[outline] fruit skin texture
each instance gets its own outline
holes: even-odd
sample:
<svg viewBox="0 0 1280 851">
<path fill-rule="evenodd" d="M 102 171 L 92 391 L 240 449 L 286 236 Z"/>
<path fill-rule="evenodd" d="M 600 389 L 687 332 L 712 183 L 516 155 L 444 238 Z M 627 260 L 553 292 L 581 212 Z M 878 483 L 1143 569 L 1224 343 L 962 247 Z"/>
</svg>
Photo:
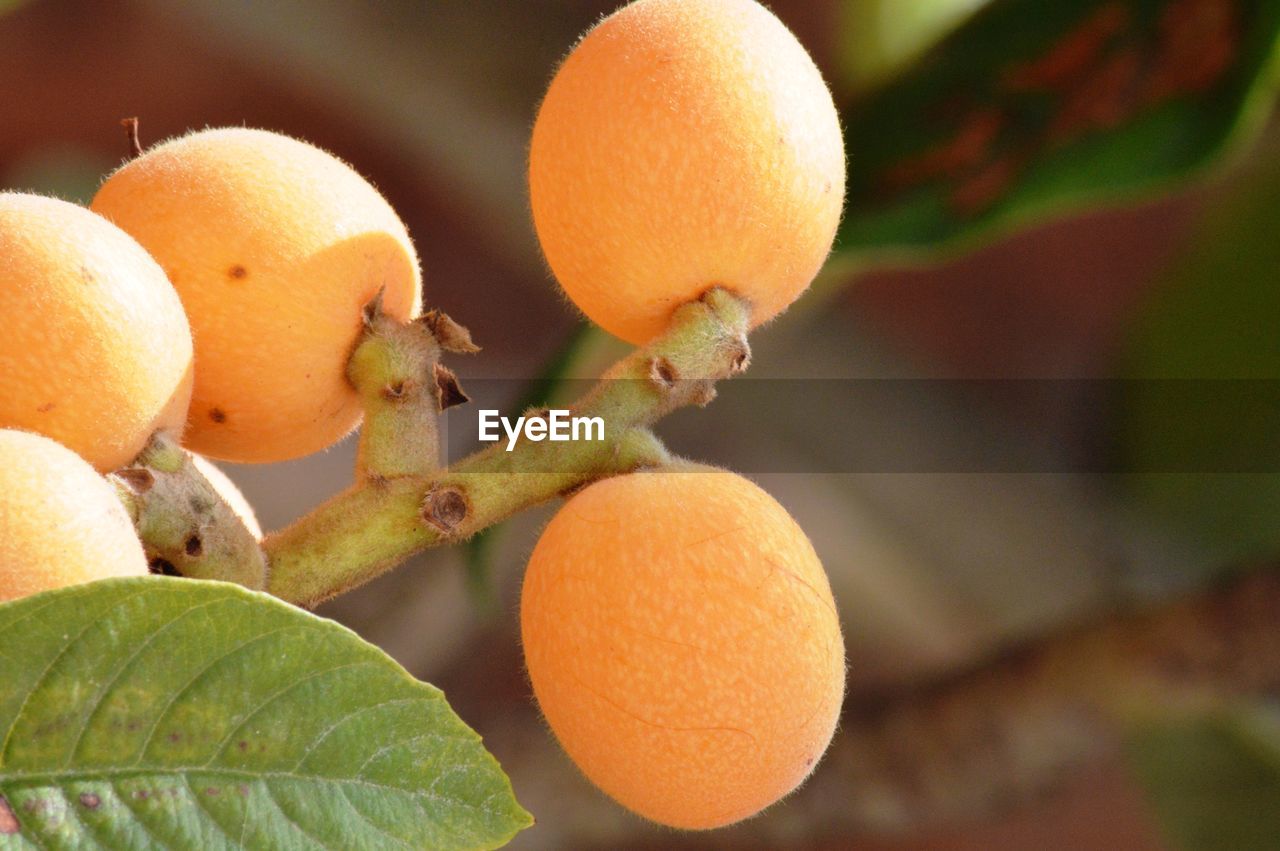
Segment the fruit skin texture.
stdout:
<svg viewBox="0 0 1280 851">
<path fill-rule="evenodd" d="M 129 235 L 83 207 L 47 197 L 0 192 L 0 315 L 8 318 L 0 338 L 0 427 L 20 428 L 44 434 L 71 448 L 104 473 L 130 463 L 158 428 L 180 432 L 186 417 L 192 382 L 192 338 L 180 301 L 161 268 Z"/>
<path fill-rule="evenodd" d="M 404 226 L 386 200 L 348 165 L 318 148 L 292 138 L 260 130 L 233 128 L 197 132 L 158 145 L 118 169 L 102 186 L 91 206 L 134 236 L 166 269 L 186 308 L 196 343 L 196 377 L 185 445 L 202 454 L 229 461 L 268 462 L 300 457 L 327 447 L 348 433 L 360 420 L 358 397 L 345 378 L 345 364 L 361 330 L 361 308 L 385 285 L 384 311 L 401 320 L 419 312 L 421 283 L 417 257 Z"/>
<path fill-rule="evenodd" d="M 832 737 L 843 695 L 845 671 L 842 637 L 827 578 L 805 534 L 778 503 L 750 481 L 728 472 L 703 468 L 696 472 L 649 472 L 599 481 L 571 498 L 545 529 L 530 560 L 522 593 L 521 625 L 527 667 L 539 705 L 561 744 L 586 776 L 624 806 L 653 821 L 690 830 L 718 827 L 749 817 L 793 790 L 810 772 Z"/>
<path fill-rule="evenodd" d="M 0 429 L 0 603 L 44 591 L 105 578 L 147 575 L 146 557 L 128 516 L 112 487 L 82 457 L 47 437 L 11 429 Z"/>
<path fill-rule="evenodd" d="M 263 530 L 250 503 L 226 473 L 206 458 L 193 454 L 191 458 L 194 466 L 209 482 L 213 488 L 245 525 L 255 539 L 262 540 Z"/>
<path fill-rule="evenodd" d="M 529 161 L 530 196 L 535 226 L 548 263 L 569 298 L 596 323 L 625 340 L 641 345 L 662 331 L 675 308 L 719 284 L 752 301 L 754 326 L 780 313 L 808 287 L 829 252 L 843 205 L 845 163 L 840 124 L 829 90 L 801 43 L 767 10 L 752 0 L 638 0 L 608 17 L 586 34 L 559 69 L 541 106 L 533 132 Z"/>
</svg>

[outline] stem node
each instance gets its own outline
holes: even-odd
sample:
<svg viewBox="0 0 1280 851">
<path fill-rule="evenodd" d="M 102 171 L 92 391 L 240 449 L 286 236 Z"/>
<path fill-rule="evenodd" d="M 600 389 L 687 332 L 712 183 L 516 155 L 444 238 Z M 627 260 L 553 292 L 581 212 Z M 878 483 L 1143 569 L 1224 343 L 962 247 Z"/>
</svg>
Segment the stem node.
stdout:
<svg viewBox="0 0 1280 851">
<path fill-rule="evenodd" d="M 434 436 L 437 400 L 431 392 L 415 394 L 413 380 L 431 373 L 439 390 L 438 350 L 474 350 L 464 329 L 437 310 L 406 326 L 379 317 L 354 352 L 348 370 L 367 407 L 361 439 L 362 477 L 354 487 L 263 542 L 271 566 L 269 592 L 288 601 L 309 607 L 375 578 L 421 550 L 465 538 L 516 513 L 606 477 L 671 463 L 671 457 L 648 427 L 680 406 L 708 403 L 714 396 L 714 383 L 744 370 L 750 358 L 746 340 L 751 306 L 725 289 L 716 289 L 675 311 L 668 332 L 615 364 L 592 390 L 568 407 L 578 416 L 604 420 L 606 439 L 559 442 L 520 440 L 510 452 L 499 443 L 462 459 L 448 469 L 407 462 L 424 457 L 411 451 L 396 431 L 428 418 Z M 393 404 L 379 395 L 393 375 L 406 380 L 405 395 Z M 426 346 L 427 358 L 400 360 L 416 346 Z M 527 411 L 526 417 L 547 416 L 543 409 Z M 431 408 L 417 407 L 425 396 Z"/>
<path fill-rule="evenodd" d="M 446 486 L 430 490 L 423 501 L 422 516 L 425 521 L 447 536 L 453 535 L 472 512 L 470 502 L 463 491 L 453 486 Z"/>
</svg>

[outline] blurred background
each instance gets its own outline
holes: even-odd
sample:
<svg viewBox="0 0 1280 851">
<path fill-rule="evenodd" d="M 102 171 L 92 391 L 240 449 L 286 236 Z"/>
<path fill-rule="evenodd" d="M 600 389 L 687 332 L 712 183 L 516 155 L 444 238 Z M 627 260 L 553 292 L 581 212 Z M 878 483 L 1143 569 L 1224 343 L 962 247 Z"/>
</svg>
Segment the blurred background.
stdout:
<svg viewBox="0 0 1280 851">
<path fill-rule="evenodd" d="M 1280 324 L 1280 171 L 1270 119 L 1280 3 L 1253 0 L 774 0 L 769 5 L 810 50 L 832 85 L 846 125 L 850 163 L 848 215 L 830 265 L 804 301 L 754 337 L 755 365 L 707 410 L 681 412 L 659 428 L 675 450 L 747 472 L 789 508 L 823 556 L 844 621 L 850 676 L 846 716 L 831 753 L 799 793 L 745 825 L 704 835 L 678 835 L 633 818 L 583 781 L 539 719 L 522 666 L 516 617 L 521 569 L 551 508 L 529 513 L 470 547 L 436 551 L 323 608 L 445 692 L 457 713 L 483 736 L 537 822 L 512 848 L 729 848 L 866 849 L 1280 847 L 1280 736 L 1271 736 L 1269 768 L 1244 771 L 1210 746 L 1219 773 L 1190 791 L 1152 767 L 1199 772 L 1186 738 L 1142 742 L 1047 694 L 1025 664 L 1069 637 L 1264 568 L 1280 551 Z M 139 116 L 143 145 L 201 126 L 250 125 L 299 136 L 342 156 L 380 188 L 404 218 L 424 262 L 425 300 L 469 326 L 483 353 L 450 362 L 473 395 L 508 410 L 537 385 L 563 395 L 625 349 L 584 325 L 561 297 L 541 258 L 527 210 L 524 155 L 537 103 L 561 56 L 615 0 L 266 0 L 0 0 L 0 186 L 84 201 L 129 151 L 120 118 Z M 354 441 L 294 464 L 228 468 L 269 528 L 281 527 L 351 481 Z M 1280 672 L 1258 663 L 1245 689 L 1229 671 L 1219 684 L 1273 720 Z M 449 411 L 450 453 L 465 450 L 474 407 Z M 1274 589 L 1254 616 L 1280 624 Z M 1215 658 L 1236 662 L 1240 646 L 1211 646 Z M 1223 813 L 1252 829 L 1223 833 Z M 1280 631 L 1258 640 L 1274 659 Z"/>
</svg>

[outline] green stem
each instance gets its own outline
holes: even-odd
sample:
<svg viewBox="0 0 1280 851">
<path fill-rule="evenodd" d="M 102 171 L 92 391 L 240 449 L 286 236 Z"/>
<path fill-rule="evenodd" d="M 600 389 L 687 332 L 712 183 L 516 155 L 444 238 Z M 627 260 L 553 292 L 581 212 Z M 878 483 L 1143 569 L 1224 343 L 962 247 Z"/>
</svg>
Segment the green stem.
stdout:
<svg viewBox="0 0 1280 851">
<path fill-rule="evenodd" d="M 573 416 L 598 417 L 604 422 L 604 439 L 561 442 L 520 440 L 510 452 L 502 441 L 463 460 L 450 469 L 403 476 L 367 478 L 263 542 L 270 566 L 268 591 L 290 602 L 308 607 L 371 580 L 422 549 L 463 539 L 518 512 L 600 478 L 666 462 L 669 457 L 647 427 L 674 409 L 691 404 L 704 404 L 714 397 L 714 382 L 745 370 L 750 354 L 746 339 L 750 309 L 746 303 L 724 290 L 714 290 L 675 312 L 670 330 L 655 342 L 618 362 L 593 390 L 571 408 Z"/>
<path fill-rule="evenodd" d="M 439 363 L 441 348 L 467 352 L 477 351 L 466 331 L 440 312 L 430 312 L 417 321 L 403 324 L 381 312 L 381 294 L 365 308 L 365 332 L 348 362 L 347 375 L 360 397 L 364 411 L 357 456 L 357 480 L 429 474 L 439 468 L 438 413 L 466 399 L 452 372 Z"/>
</svg>

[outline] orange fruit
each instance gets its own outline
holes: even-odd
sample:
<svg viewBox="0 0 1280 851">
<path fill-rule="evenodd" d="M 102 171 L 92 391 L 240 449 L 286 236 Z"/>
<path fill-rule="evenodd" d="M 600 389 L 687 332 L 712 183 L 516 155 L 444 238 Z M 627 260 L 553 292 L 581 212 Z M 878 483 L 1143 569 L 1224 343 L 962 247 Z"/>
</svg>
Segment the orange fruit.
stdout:
<svg viewBox="0 0 1280 851">
<path fill-rule="evenodd" d="M 752 482 L 729 472 L 705 469 L 637 473 L 600 481 L 571 497 L 543 532 L 531 557 L 522 591 L 521 628 L 527 667 L 541 711 L 563 747 L 588 778 L 624 806 L 651 820 L 684 829 L 713 828 L 749 817 L 793 790 L 811 771 L 831 739 L 842 700 L 845 674 L 842 635 L 827 578 L 805 534 L 777 502 Z"/>
<path fill-rule="evenodd" d="M 103 578 L 147 575 L 148 569 L 144 552 L 126 512 L 111 485 L 84 460 L 69 449 L 44 436 L 11 429 L 0 429 L 0 603 L 36 593 Z"/>
<path fill-rule="evenodd" d="M 195 387 L 184 444 L 202 454 L 229 461 L 266 462 L 297 458 L 327 447 L 347 434 L 360 420 L 359 399 L 345 376 L 346 361 L 361 332 L 361 308 L 385 286 L 384 310 L 403 321 L 419 313 L 421 287 L 417 256 L 403 224 L 383 197 L 346 163 L 307 143 L 267 131 L 233 128 L 198 131 L 153 147 L 109 176 L 91 206 L 134 236 L 166 269 L 186 308 L 196 343 Z"/>
<path fill-rule="evenodd" d="M 0 314 L 9 318 L 0 339 L 0 425 L 42 433 L 68 446 L 104 473 L 130 463 L 157 429 L 181 431 L 191 391 L 192 339 L 181 304 L 160 266 L 131 237 L 101 217 L 69 202 L 27 194 L 0 192 Z"/>
<path fill-rule="evenodd" d="M 529 160 L 530 195 L 535 227 L 548 263 L 569 298 L 598 325 L 631 343 L 644 343 L 664 330 L 674 309 L 714 286 L 726 287 L 752 302 L 754 326 L 780 313 L 807 288 L 828 255 L 843 206 L 845 162 L 840 125 L 830 92 L 805 49 L 775 16 L 754 0 L 637 0 L 606 18 L 586 34 L 559 68 L 541 105 L 533 132 Z"/>
</svg>

